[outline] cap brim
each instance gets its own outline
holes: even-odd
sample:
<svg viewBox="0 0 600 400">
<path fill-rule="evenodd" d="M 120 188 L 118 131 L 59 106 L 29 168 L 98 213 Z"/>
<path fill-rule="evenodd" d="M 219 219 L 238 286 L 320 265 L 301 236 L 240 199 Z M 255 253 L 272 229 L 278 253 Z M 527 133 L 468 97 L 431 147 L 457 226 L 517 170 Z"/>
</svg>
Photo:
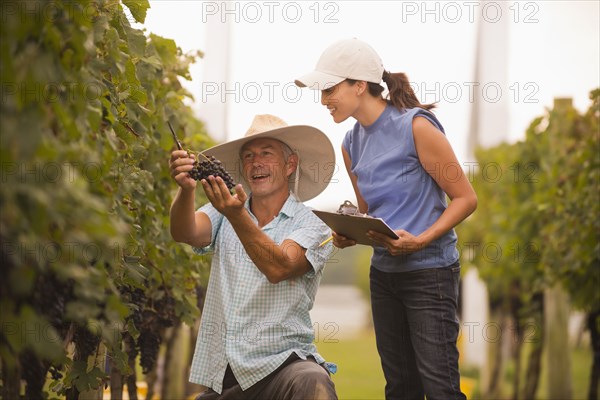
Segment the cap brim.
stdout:
<svg viewBox="0 0 600 400">
<path fill-rule="evenodd" d="M 305 75 L 300 78 L 295 80 L 295 84 L 300 87 L 307 87 L 314 90 L 324 90 L 332 87 L 336 85 L 346 79 L 346 78 L 318 71 L 314 71 Z"/>
</svg>

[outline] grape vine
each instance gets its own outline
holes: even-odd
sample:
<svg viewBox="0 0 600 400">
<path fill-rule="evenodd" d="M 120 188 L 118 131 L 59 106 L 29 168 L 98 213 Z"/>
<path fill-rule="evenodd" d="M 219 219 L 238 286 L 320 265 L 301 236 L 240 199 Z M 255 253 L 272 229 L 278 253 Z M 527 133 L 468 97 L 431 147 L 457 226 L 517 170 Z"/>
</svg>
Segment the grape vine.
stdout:
<svg viewBox="0 0 600 400">
<path fill-rule="evenodd" d="M 207 260 L 192 260 L 192 251 L 173 242 L 168 231 L 168 208 L 177 187 L 170 178 L 166 161 L 173 145 L 165 122 L 177 119 L 176 127 L 192 148 L 203 149 L 213 145 L 203 126 L 183 100 L 189 96 L 178 80 L 190 78 L 188 67 L 201 53 L 183 53 L 174 41 L 134 28 L 127 17 L 126 8 L 135 21 L 143 24 L 149 4 L 146 0 L 56 0 L 47 8 L 45 1 L 29 7 L 17 5 L 0 23 L 1 76 L 4 90 L 0 105 L 2 180 L 0 187 L 0 275 L 0 324 L 0 346 L 3 398 L 19 397 L 21 377 L 29 398 L 59 397 L 76 398 L 85 391 L 101 389 L 109 374 L 101 365 L 103 354 L 124 376 L 135 373 L 132 361 L 143 343 L 160 343 L 166 328 L 183 322 L 192 325 L 198 315 L 196 292 L 207 267 Z M 156 368 L 155 357 L 143 349 L 146 371 Z"/>
</svg>

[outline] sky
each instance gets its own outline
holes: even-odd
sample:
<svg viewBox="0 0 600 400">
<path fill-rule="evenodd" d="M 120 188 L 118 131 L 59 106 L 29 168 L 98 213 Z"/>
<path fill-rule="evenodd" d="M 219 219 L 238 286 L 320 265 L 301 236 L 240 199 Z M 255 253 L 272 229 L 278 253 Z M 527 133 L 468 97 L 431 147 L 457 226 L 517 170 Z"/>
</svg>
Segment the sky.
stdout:
<svg viewBox="0 0 600 400">
<path fill-rule="evenodd" d="M 208 132 L 218 141 L 230 140 L 243 136 L 255 115 L 269 113 L 282 117 L 289 125 L 304 124 L 315 126 L 327 134 L 337 152 L 337 168 L 332 182 L 322 194 L 307 203 L 315 208 L 333 210 L 346 199 L 356 201 L 339 152 L 344 134 L 355 122 L 351 119 L 336 125 L 320 101 L 319 92 L 295 88 L 293 80 L 313 69 L 322 51 L 335 40 L 356 37 L 370 44 L 379 54 L 387 71 L 406 73 L 422 103 L 437 102 L 436 115 L 441 122 L 460 162 L 467 159 L 467 141 L 473 96 L 479 90 L 488 103 L 504 102 L 508 108 L 507 122 L 508 130 L 502 139 L 511 142 L 522 139 L 529 123 L 550 108 L 554 97 L 571 97 L 579 110 L 587 110 L 589 91 L 600 86 L 600 1 L 503 1 L 237 1 L 153 0 L 144 25 L 147 31 L 175 40 L 182 51 L 205 50 L 221 40 L 207 27 L 227 23 L 230 27 L 229 63 L 221 67 L 229 73 L 227 81 L 209 82 L 206 78 L 207 65 L 223 55 L 208 53 L 191 68 L 192 81 L 181 81 L 196 99 L 191 105 L 201 118 L 211 102 L 227 108 L 227 132 Z M 507 51 L 495 54 L 494 43 L 486 43 L 487 62 L 503 64 L 506 77 L 483 76 L 479 82 L 474 80 L 475 52 L 478 24 L 505 24 L 507 35 Z"/>
</svg>

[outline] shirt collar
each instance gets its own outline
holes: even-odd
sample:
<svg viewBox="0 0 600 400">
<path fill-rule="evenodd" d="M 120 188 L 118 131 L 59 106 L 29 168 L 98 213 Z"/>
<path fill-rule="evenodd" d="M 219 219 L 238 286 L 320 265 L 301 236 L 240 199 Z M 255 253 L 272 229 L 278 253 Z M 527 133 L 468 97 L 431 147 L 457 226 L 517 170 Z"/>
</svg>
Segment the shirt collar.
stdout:
<svg viewBox="0 0 600 400">
<path fill-rule="evenodd" d="M 281 209 L 279 213 L 284 215 L 289 218 L 293 218 L 296 212 L 299 201 L 291 190 L 287 199 Z M 250 199 L 252 195 L 250 193 L 250 196 L 246 202 L 245 207 L 252 217 L 253 215 L 250 209 Z"/>
<path fill-rule="evenodd" d="M 290 218 L 293 218 L 296 212 L 299 201 L 296 197 L 295 194 L 290 191 L 289 195 L 281 210 L 280 209 L 280 214 L 283 214 Z"/>
</svg>

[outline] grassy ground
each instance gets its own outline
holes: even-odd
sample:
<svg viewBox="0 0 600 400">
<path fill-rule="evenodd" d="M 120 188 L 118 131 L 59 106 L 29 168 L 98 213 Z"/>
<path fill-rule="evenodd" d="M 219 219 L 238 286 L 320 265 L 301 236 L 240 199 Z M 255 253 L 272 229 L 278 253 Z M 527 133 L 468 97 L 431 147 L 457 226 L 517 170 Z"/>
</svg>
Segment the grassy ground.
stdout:
<svg viewBox="0 0 600 400">
<path fill-rule="evenodd" d="M 384 399 L 384 389 L 385 383 L 375 343 L 374 332 L 366 331 L 355 338 L 347 338 L 341 339 L 336 343 L 328 343 L 324 341 L 317 343 L 319 353 L 328 361 L 338 365 L 338 372 L 332 376 L 340 400 L 353 399 L 369 400 L 374 399 Z"/>
<path fill-rule="evenodd" d="M 339 372 L 332 376 L 340 400 L 355 399 L 367 400 L 384 399 L 384 390 L 385 382 L 376 348 L 373 330 L 368 330 L 353 338 L 340 339 L 337 343 L 329 343 L 322 341 L 317 344 L 319 352 L 327 361 L 337 363 Z M 573 394 L 572 400 L 586 399 L 592 356 L 589 345 L 583 345 L 571 351 L 571 369 Z M 466 369 L 461 366 L 461 388 L 469 399 L 481 399 L 479 384 L 479 371 Z M 514 367 L 509 364 L 506 368 L 502 388 L 502 399 L 511 399 L 512 389 L 511 384 Z M 536 397 L 540 400 L 548 398 L 546 387 L 547 378 L 543 372 Z"/>
<path fill-rule="evenodd" d="M 592 361 L 592 352 L 589 344 L 583 344 L 578 347 L 572 348 L 570 361 L 572 394 L 571 400 L 582 400 L 587 399 Z M 511 398 L 512 392 L 512 384 L 514 373 L 514 363 L 510 362 L 506 367 L 502 388 L 502 397 L 507 399 Z M 540 400 L 551 398 L 548 394 L 547 385 L 547 372 L 543 369 L 547 362 L 545 358 L 548 355 L 544 354 L 542 364 L 542 371 L 535 399 Z M 524 376 L 520 379 L 523 383 Z"/>
<path fill-rule="evenodd" d="M 319 352 L 327 361 L 337 363 L 338 371 L 332 378 L 336 386 L 338 396 L 340 400 L 356 399 L 367 400 L 384 399 L 385 380 L 382 372 L 379 358 L 376 348 L 374 332 L 370 329 L 353 338 L 342 339 L 336 343 L 321 342 L 317 344 Z M 470 397 L 477 382 L 472 378 L 465 376 L 461 378 L 461 388 L 466 395 Z"/>
<path fill-rule="evenodd" d="M 592 361 L 592 352 L 589 345 L 582 346 L 571 350 L 571 362 L 572 392 L 572 400 L 582 400 L 587 399 L 587 394 L 589 385 Z M 550 398 L 547 392 L 547 374 L 543 370 L 536 398 L 541 400 Z"/>
</svg>

